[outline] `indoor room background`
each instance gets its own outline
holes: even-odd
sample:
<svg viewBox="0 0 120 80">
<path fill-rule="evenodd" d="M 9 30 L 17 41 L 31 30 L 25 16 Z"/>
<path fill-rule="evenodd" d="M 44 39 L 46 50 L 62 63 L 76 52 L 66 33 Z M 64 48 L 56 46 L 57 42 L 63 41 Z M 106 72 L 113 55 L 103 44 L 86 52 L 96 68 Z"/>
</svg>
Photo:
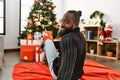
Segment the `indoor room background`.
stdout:
<svg viewBox="0 0 120 80">
<path fill-rule="evenodd" d="M 52 0 L 56 6 L 55 13 L 58 15 L 56 16 L 58 21 L 62 18 L 63 14 L 68 10 L 81 10 L 82 12 L 82 17 L 80 18 L 88 19 L 91 13 L 92 13 L 96 10 L 98 10 L 104 13 L 106 18 L 109 22 L 110 19 L 114 25 L 113 34 L 113 36 L 119 39 L 120 42 L 120 36 L 118 36 L 120 33 L 120 17 L 119 13 L 120 15 L 120 9 L 119 11 L 120 5 L 119 6 L 120 0 L 103 0 L 105 1 L 101 0 Z M 19 30 L 20 14 L 20 0 L 6 0 L 5 6 L 6 6 L 5 10 L 6 14 L 5 12 L 6 18 L 5 22 L 6 28 L 6 34 L 1 36 L 4 36 L 4 49 L 15 49 L 19 48 L 18 43 L 17 45 L 18 41 L 17 38 L 19 34 Z"/>
</svg>

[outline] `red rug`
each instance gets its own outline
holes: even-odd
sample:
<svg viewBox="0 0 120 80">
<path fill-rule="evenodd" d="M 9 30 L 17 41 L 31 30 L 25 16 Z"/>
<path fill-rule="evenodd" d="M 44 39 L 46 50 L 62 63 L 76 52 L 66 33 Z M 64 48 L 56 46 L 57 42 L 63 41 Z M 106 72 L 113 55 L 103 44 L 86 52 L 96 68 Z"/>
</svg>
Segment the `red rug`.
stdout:
<svg viewBox="0 0 120 80">
<path fill-rule="evenodd" d="M 14 80 L 54 80 L 51 76 L 49 70 L 50 69 L 46 66 L 38 62 L 34 62 L 36 63 L 19 63 L 14 66 L 12 75 L 13 79 Z M 102 65 L 94 61 L 90 60 L 86 60 L 84 66 L 84 70 L 85 72 L 81 79 L 78 80 L 120 80 L 120 72 L 117 71 L 113 69 Z"/>
</svg>

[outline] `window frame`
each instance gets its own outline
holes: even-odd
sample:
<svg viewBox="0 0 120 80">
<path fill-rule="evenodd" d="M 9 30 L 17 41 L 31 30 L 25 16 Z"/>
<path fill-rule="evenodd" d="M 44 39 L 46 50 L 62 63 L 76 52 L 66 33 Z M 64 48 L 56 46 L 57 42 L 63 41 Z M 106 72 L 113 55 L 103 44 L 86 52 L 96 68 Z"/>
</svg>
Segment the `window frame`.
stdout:
<svg viewBox="0 0 120 80">
<path fill-rule="evenodd" d="M 6 31 L 5 33 L 5 27 L 6 29 L 5 24 L 5 9 L 6 11 L 5 6 L 5 2 L 7 1 L 3 0 L 0 0 L 2 3 L 3 1 L 3 11 L 2 11 L 3 13 L 3 17 L 1 15 L 0 18 L 3 18 L 3 28 L 3 32 L 0 32 L 0 35 L 5 35 Z"/>
</svg>

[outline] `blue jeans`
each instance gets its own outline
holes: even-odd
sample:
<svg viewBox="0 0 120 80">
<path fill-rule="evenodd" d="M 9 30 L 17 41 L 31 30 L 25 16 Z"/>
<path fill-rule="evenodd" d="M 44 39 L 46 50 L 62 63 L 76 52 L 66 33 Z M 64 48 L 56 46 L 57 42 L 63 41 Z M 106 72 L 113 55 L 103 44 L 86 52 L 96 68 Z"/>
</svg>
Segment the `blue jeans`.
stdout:
<svg viewBox="0 0 120 80">
<path fill-rule="evenodd" d="M 48 64 L 50 71 L 51 74 L 54 79 L 57 79 L 57 77 L 54 72 L 53 69 L 53 62 L 56 57 L 58 57 L 58 53 L 57 52 L 54 44 L 53 41 L 52 41 L 48 39 L 47 39 L 44 44 L 44 49 L 45 53 L 48 63 Z"/>
</svg>

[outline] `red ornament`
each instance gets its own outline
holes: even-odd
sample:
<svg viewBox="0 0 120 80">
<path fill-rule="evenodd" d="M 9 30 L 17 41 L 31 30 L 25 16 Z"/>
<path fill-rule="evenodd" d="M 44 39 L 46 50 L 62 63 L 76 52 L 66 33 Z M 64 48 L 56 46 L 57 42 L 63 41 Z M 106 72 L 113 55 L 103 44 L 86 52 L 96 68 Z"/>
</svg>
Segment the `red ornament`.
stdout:
<svg viewBox="0 0 120 80">
<path fill-rule="evenodd" d="M 36 0 L 34 0 L 34 5 L 33 3 L 34 7 L 36 4 Z"/>
<path fill-rule="evenodd" d="M 48 2 L 47 1 L 44 5 L 44 6 L 48 6 Z"/>
<path fill-rule="evenodd" d="M 55 21 L 54 20 L 53 25 L 57 25 L 58 23 L 59 22 Z"/>
<path fill-rule="evenodd" d="M 50 6 L 53 8 L 56 8 L 55 4 L 54 6 Z"/>
</svg>

